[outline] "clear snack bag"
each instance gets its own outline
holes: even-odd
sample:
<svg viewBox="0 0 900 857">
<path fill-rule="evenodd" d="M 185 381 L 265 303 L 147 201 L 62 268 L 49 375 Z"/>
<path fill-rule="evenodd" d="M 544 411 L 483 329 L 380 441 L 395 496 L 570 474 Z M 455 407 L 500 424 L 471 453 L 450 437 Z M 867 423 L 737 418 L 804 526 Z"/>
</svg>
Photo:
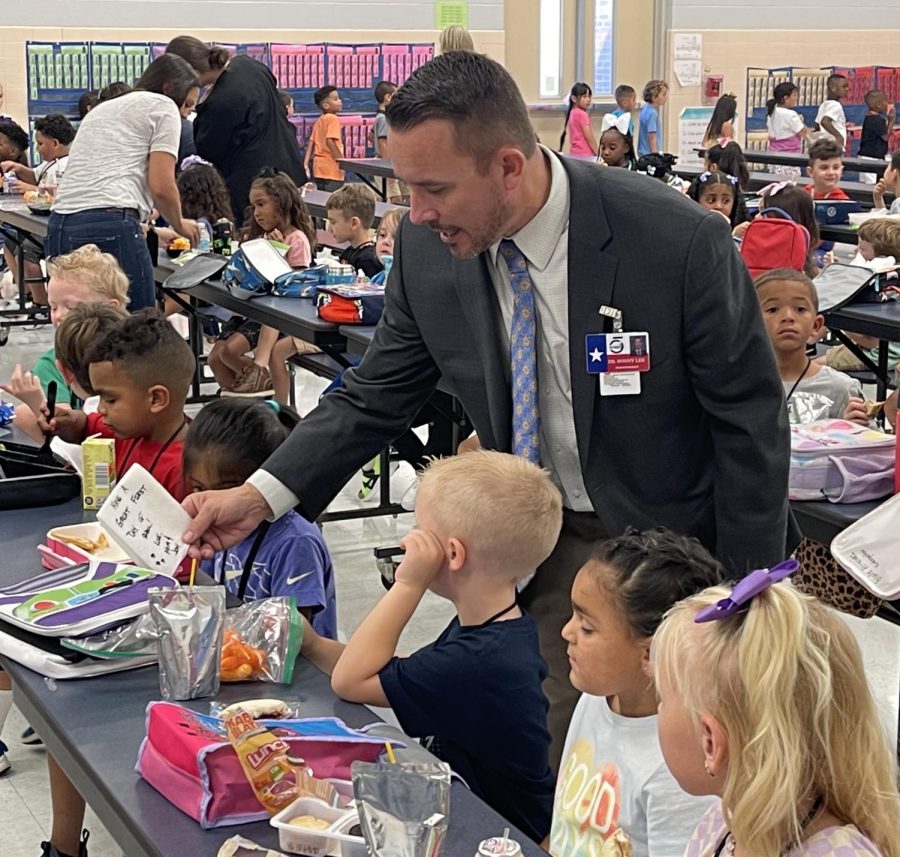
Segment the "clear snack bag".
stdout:
<svg viewBox="0 0 900 857">
<path fill-rule="evenodd" d="M 220 586 L 195 586 L 149 590 L 150 612 L 157 630 L 161 696 L 166 700 L 182 700 L 213 696 L 218 692 L 220 684 L 219 674 L 225 613 L 225 588 Z"/>
<path fill-rule="evenodd" d="M 148 612 L 125 624 L 84 637 L 74 638 L 61 638 L 61 646 L 99 659 L 119 659 L 150 656 L 157 653 L 158 633 L 153 619 Z"/>
<path fill-rule="evenodd" d="M 220 668 L 221 682 L 252 681 L 252 680 L 286 684 L 290 684 L 302 639 L 302 620 L 293 596 L 261 599 L 227 611 L 225 615 L 224 638 Z"/>
<path fill-rule="evenodd" d="M 380 763 L 354 762 L 351 767 L 353 786 L 363 834 L 371 853 L 383 857 L 438 857 L 448 828 L 451 770 L 445 763 Z"/>
</svg>

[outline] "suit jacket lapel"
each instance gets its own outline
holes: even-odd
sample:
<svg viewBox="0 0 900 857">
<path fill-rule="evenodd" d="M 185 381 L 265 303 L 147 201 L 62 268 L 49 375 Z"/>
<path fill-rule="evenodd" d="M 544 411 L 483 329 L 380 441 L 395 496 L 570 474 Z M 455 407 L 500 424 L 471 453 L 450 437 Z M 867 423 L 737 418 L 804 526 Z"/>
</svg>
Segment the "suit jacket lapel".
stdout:
<svg viewBox="0 0 900 857">
<path fill-rule="evenodd" d="M 504 352 L 504 339 L 499 333 L 501 329 L 501 316 L 495 289 L 487 266 L 489 262 L 488 254 L 484 253 L 478 259 L 468 262 L 457 263 L 457 278 L 456 287 L 472 336 L 477 348 L 477 358 L 484 373 L 487 399 L 491 420 L 491 427 L 494 437 L 484 439 L 486 447 L 508 452 L 511 448 L 511 390 L 509 372 L 509 354 Z"/>
<path fill-rule="evenodd" d="M 587 334 L 607 331 L 607 326 L 598 312 L 602 305 L 612 305 L 618 258 L 605 249 L 612 237 L 603 209 L 599 186 L 591 172 L 598 169 L 594 166 L 586 167 L 563 157 L 563 163 L 570 178 L 570 214 L 568 238 L 568 296 L 570 368 L 574 417 L 580 461 L 583 473 L 590 469 L 588 460 L 598 387 L 598 377 L 586 372 L 585 339 Z"/>
</svg>

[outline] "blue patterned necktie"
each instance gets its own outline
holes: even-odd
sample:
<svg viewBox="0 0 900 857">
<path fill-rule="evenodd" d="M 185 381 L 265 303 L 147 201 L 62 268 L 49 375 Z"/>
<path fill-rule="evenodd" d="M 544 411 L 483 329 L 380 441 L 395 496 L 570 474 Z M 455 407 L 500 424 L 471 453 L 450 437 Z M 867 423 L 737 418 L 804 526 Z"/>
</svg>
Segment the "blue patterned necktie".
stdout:
<svg viewBox="0 0 900 857">
<path fill-rule="evenodd" d="M 528 272 L 526 258 L 512 240 L 505 239 L 500 242 L 499 251 L 505 261 L 509 271 L 514 300 L 510 338 L 511 373 L 513 414 L 512 418 L 513 438 L 513 453 L 536 463 L 540 463 L 540 417 L 538 399 L 536 349 L 536 325 L 533 283 Z"/>
</svg>

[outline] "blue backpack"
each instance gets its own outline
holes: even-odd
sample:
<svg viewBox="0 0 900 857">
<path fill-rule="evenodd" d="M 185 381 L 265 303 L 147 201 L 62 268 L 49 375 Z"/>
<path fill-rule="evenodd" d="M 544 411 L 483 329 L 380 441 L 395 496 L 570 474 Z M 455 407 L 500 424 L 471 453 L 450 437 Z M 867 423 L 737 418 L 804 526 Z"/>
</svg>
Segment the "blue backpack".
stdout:
<svg viewBox="0 0 900 857">
<path fill-rule="evenodd" d="M 222 281 L 232 295 L 241 300 L 245 300 L 270 293 L 273 287 L 271 283 L 254 268 L 247 259 L 243 251 L 238 250 L 232 256 L 222 275 Z"/>
<path fill-rule="evenodd" d="M 276 278 L 272 291 L 275 296 L 297 298 L 315 298 L 320 287 L 326 285 L 328 265 L 319 265 L 307 269 L 292 271 Z"/>
</svg>

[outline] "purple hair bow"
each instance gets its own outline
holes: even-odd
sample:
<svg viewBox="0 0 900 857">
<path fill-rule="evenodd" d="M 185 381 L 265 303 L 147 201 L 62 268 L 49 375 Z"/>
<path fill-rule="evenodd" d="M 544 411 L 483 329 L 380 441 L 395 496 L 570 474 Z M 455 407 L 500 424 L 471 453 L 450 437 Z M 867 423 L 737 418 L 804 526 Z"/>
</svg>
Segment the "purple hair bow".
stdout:
<svg viewBox="0 0 900 857">
<path fill-rule="evenodd" d="M 752 571 L 735 586 L 729 596 L 701 610 L 695 617 L 695 623 L 701 623 L 721 620 L 729 617 L 746 607 L 753 598 L 773 584 L 780 581 L 794 573 L 799 567 L 799 561 L 791 559 L 782 562 L 770 569 L 760 569 Z"/>
</svg>

